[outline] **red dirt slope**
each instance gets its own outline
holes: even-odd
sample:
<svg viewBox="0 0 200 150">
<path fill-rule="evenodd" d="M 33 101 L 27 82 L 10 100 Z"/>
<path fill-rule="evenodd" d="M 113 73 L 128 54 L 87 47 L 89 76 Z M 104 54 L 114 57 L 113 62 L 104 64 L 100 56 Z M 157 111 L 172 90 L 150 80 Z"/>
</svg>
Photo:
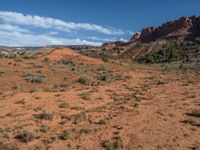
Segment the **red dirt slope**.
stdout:
<svg viewBox="0 0 200 150">
<path fill-rule="evenodd" d="M 76 62 L 83 62 L 87 64 L 94 64 L 96 65 L 103 64 L 103 61 L 96 59 L 90 58 L 86 56 L 84 56 L 75 51 L 68 48 L 57 48 L 53 50 L 49 52 L 49 53 L 42 57 L 42 58 L 46 58 L 45 57 L 50 59 L 51 60 L 60 60 L 66 58 Z"/>
</svg>

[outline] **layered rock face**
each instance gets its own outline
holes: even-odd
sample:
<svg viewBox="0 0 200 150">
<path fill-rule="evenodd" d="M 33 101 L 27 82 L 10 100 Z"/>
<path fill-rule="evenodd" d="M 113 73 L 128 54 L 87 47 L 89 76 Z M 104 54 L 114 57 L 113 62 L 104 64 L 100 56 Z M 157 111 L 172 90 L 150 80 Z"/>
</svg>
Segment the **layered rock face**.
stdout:
<svg viewBox="0 0 200 150">
<path fill-rule="evenodd" d="M 198 16 L 193 16 L 189 17 L 183 17 L 179 19 L 174 21 L 170 21 L 156 28 L 157 27 L 152 27 L 144 28 L 141 33 L 141 34 L 136 33 L 131 39 L 131 42 L 140 42 L 144 43 L 154 41 L 158 39 L 164 39 L 181 37 L 184 38 L 190 38 L 195 37 L 200 35 L 200 17 Z"/>
<path fill-rule="evenodd" d="M 132 37 L 130 41 L 137 42 L 139 42 L 141 38 L 141 34 L 139 33 L 135 33 Z"/>
<path fill-rule="evenodd" d="M 129 59 L 136 60 L 143 57 L 147 54 L 156 52 L 160 50 L 164 45 L 168 44 L 168 42 L 175 41 L 184 42 L 196 40 L 195 38 L 198 37 L 200 38 L 200 16 L 192 16 L 190 17 L 181 17 L 180 19 L 172 21 L 167 22 L 158 27 L 151 27 L 145 28 L 139 33 L 134 34 L 129 42 L 119 42 L 121 41 L 113 42 L 108 42 L 99 47 L 99 52 L 96 56 L 100 53 L 104 53 L 112 58 Z"/>
<path fill-rule="evenodd" d="M 115 42 L 109 42 L 105 43 L 100 47 L 105 48 L 113 48 L 123 46 L 128 43 L 124 42 L 125 41 L 117 41 Z"/>
</svg>

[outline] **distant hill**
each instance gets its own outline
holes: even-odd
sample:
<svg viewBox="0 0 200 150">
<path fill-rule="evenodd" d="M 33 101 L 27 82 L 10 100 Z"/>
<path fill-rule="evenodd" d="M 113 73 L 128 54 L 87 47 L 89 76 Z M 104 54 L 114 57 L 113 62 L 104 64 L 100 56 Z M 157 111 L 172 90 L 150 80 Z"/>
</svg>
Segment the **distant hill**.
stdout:
<svg viewBox="0 0 200 150">
<path fill-rule="evenodd" d="M 106 42 L 101 46 L 79 45 L 51 45 L 43 47 L 0 47 L 0 50 L 4 51 L 15 50 L 43 51 L 50 51 L 56 48 L 67 48 L 79 51 L 81 53 L 88 56 L 101 58 L 106 61 L 110 58 L 115 59 L 127 59 L 138 62 L 143 63 L 152 63 L 169 62 L 176 61 L 193 60 L 200 61 L 200 16 L 192 16 L 190 17 L 182 17 L 179 19 L 167 22 L 157 27 L 149 27 L 142 29 L 142 31 L 133 35 L 128 42 L 121 41 L 111 42 Z"/>
<path fill-rule="evenodd" d="M 152 63 L 166 62 L 177 61 L 191 58 L 193 61 L 195 56 L 200 58 L 200 17 L 196 16 L 189 17 L 182 17 L 177 20 L 167 22 L 158 27 L 152 27 L 144 28 L 141 33 L 137 33 L 133 35 L 130 41 L 131 45 L 126 51 L 118 56 L 119 58 L 130 59 L 141 62 Z"/>
<path fill-rule="evenodd" d="M 189 17 L 181 17 L 179 20 L 169 21 L 157 27 L 149 27 L 142 29 L 141 33 L 134 34 L 128 42 L 119 42 L 121 41 L 113 42 L 108 42 L 104 44 L 99 48 L 95 50 L 89 51 L 91 50 L 84 51 L 82 52 L 88 55 L 97 57 L 104 56 L 111 58 L 126 59 L 131 59 L 138 62 L 153 63 L 165 62 L 178 61 L 186 59 L 190 59 L 190 57 L 193 61 L 195 56 L 197 61 L 200 57 L 200 16 L 193 16 Z M 147 60 L 151 58 L 153 60 Z"/>
</svg>

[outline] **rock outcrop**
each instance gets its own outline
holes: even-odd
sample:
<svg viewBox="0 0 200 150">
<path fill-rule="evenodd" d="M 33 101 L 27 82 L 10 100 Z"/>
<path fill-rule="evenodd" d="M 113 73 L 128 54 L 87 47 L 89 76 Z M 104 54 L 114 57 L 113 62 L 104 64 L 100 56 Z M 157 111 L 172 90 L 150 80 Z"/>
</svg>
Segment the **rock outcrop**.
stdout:
<svg viewBox="0 0 200 150">
<path fill-rule="evenodd" d="M 141 38 L 141 34 L 137 32 L 138 33 L 135 33 L 132 37 L 130 41 L 135 42 L 139 42 Z"/>
<path fill-rule="evenodd" d="M 87 55 L 90 56 L 97 57 L 103 55 L 105 55 L 111 58 L 128 59 L 136 60 L 143 57 L 148 54 L 151 53 L 157 52 L 164 46 L 173 41 L 181 43 L 194 41 L 199 38 L 200 38 L 200 16 L 193 16 L 189 17 L 181 17 L 180 19 L 172 21 L 167 22 L 157 27 L 149 27 L 145 28 L 140 32 L 142 33 L 135 33 L 132 37 L 130 41 L 126 42 L 119 41 L 113 42 L 109 42 L 105 43 L 101 46 L 89 52 L 87 51 Z M 84 53 L 86 53 L 85 50 Z"/>
<path fill-rule="evenodd" d="M 153 41 L 155 41 L 158 39 L 164 39 L 179 38 L 179 37 L 184 39 L 189 38 L 193 38 L 199 36 L 200 36 L 200 16 L 193 16 L 189 17 L 182 17 L 179 19 L 174 21 L 170 21 L 156 28 L 157 27 L 152 27 L 144 28 L 141 32 L 141 34 L 136 33 L 131 39 L 131 42 L 140 42 L 145 43 Z"/>
<path fill-rule="evenodd" d="M 109 42 L 105 43 L 100 47 L 105 48 L 114 48 L 126 45 L 127 43 L 128 42 L 121 41 L 118 41 L 114 42 Z"/>
</svg>

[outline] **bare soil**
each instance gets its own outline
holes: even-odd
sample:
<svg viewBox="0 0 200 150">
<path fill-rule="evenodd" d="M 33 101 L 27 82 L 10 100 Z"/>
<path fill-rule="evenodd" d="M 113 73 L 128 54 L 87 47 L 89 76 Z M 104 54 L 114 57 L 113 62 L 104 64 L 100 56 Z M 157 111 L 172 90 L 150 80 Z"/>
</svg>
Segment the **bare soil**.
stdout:
<svg viewBox="0 0 200 150">
<path fill-rule="evenodd" d="M 196 116 L 190 112 L 196 110 L 200 110 L 200 76 L 198 72 L 192 71 L 185 72 L 175 71 L 162 71 L 158 68 L 152 66 L 148 66 L 125 63 L 121 63 L 117 61 L 110 61 L 106 63 L 100 60 L 83 56 L 73 51 L 65 49 L 56 49 L 49 53 L 30 59 L 25 59 L 21 58 L 13 59 L 4 58 L 0 59 L 0 150 L 30 149 L 31 150 L 74 150 L 78 149 L 83 150 L 113 150 L 117 149 L 130 150 L 200 150 L 200 119 L 197 112 Z M 44 58 L 49 58 L 46 62 Z"/>
</svg>

